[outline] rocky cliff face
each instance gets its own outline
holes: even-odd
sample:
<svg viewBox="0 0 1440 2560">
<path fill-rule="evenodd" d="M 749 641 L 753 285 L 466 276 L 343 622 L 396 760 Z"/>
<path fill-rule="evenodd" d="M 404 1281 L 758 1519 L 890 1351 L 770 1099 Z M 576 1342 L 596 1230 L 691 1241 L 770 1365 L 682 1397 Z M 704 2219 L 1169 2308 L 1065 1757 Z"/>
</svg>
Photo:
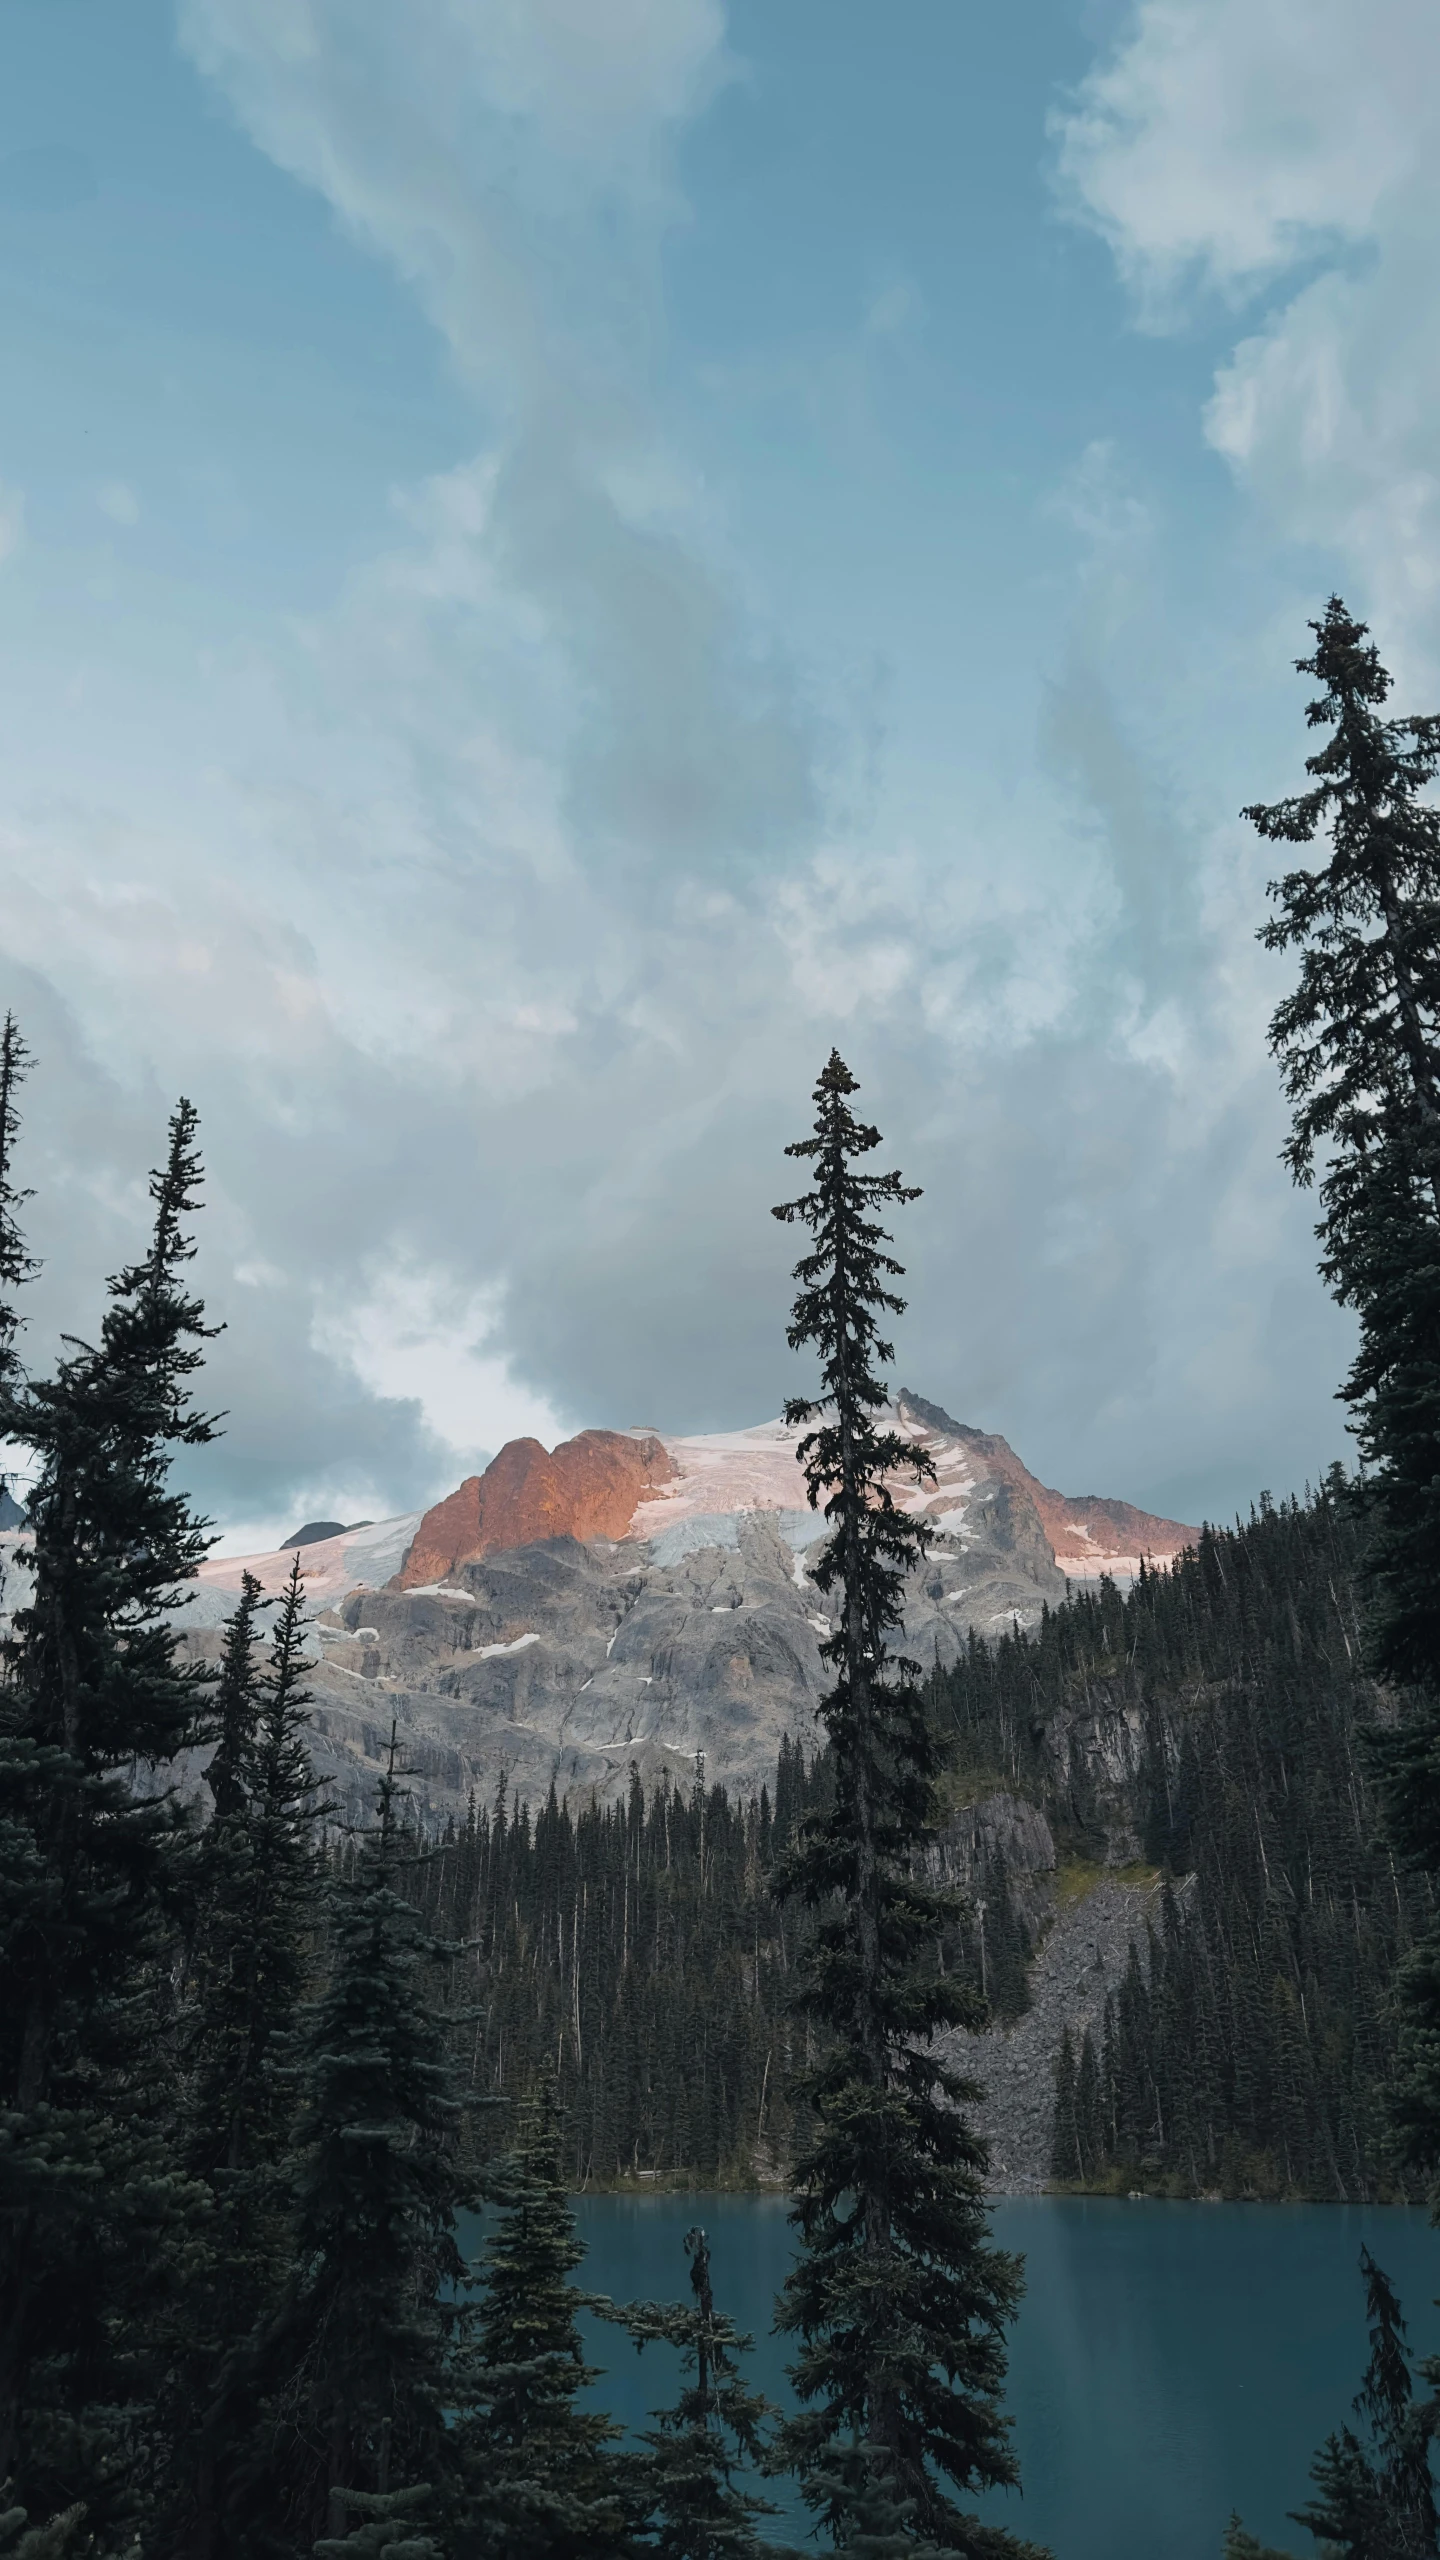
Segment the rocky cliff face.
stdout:
<svg viewBox="0 0 1440 2560">
<path fill-rule="evenodd" d="M 623 1538 L 645 1496 L 677 1474 L 665 1448 L 656 1435 L 587 1430 L 549 1453 L 533 1438 L 507 1443 L 481 1477 L 472 1477 L 422 1518 L 400 1576 L 402 1588 L 411 1589 L 444 1580 L 460 1563 L 563 1536 L 583 1541 Z"/>
<path fill-rule="evenodd" d="M 1199 1530 L 1162 1516 L 1151 1515 L 1126 1502 L 1096 1495 L 1065 1496 L 1040 1483 L 1003 1438 L 954 1422 L 943 1410 L 905 1388 L 898 1399 L 900 1407 L 940 1439 L 953 1440 L 972 1460 L 977 1471 L 1009 1485 L 1032 1506 L 1054 1560 L 1069 1579 L 1091 1579 L 1105 1573 L 1134 1579 L 1142 1556 L 1148 1562 L 1166 1562 L 1196 1539 Z"/>
<path fill-rule="evenodd" d="M 331 1790 L 356 1810 L 369 1800 L 393 1717 L 430 1815 L 461 1814 L 472 1790 L 488 1800 L 503 1775 L 513 1797 L 610 1791 L 636 1765 L 647 1782 L 665 1771 L 690 1782 L 703 1752 L 708 1776 L 747 1792 L 772 1779 L 782 1735 L 814 1745 L 828 1614 L 807 1569 L 825 1525 L 807 1504 L 793 1430 L 777 1422 L 722 1436 L 586 1431 L 553 1452 L 519 1441 L 429 1513 L 323 1538 L 301 1551 L 312 1613 L 315 1753 Z M 934 1549 L 908 1592 L 903 1649 L 923 1664 L 953 1661 L 970 1634 L 1032 1623 L 1066 1588 L 1032 1478 L 1003 1441 L 956 1424 L 938 1408 L 905 1394 L 898 1417 L 928 1447 L 936 1482 L 898 1481 L 895 1498 L 929 1519 Z M 292 1557 L 211 1559 L 185 1607 L 195 1651 L 213 1657 L 245 1563 L 276 1592 Z M 1150 1552 L 1170 1554 L 1193 1533 L 1129 1512 L 1110 1552 L 1120 1570 L 1139 1521 Z"/>
</svg>

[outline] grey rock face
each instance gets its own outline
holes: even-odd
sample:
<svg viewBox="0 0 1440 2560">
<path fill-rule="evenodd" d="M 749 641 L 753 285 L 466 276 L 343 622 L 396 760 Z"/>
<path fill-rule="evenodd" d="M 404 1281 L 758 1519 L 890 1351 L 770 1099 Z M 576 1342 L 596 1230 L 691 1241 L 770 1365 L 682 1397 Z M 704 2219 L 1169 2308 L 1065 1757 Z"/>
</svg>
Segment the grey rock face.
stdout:
<svg viewBox="0 0 1440 2560">
<path fill-rule="evenodd" d="M 1054 1916 L 1055 1844 L 1043 1812 L 1027 1800 L 1002 1791 L 953 1812 L 930 1862 L 933 1879 L 968 1891 L 979 1882 L 997 1850 L 1004 1854 L 1011 1895 L 1035 1941 L 1048 1931 Z"/>
<path fill-rule="evenodd" d="M 1067 2027 L 1077 2048 L 1087 2026 L 1099 2038 L 1106 1999 L 1125 1974 L 1132 1940 L 1144 1949 L 1147 1921 L 1157 1910 L 1158 1887 L 1108 1876 L 1055 1917 L 1030 1970 L 1031 2008 L 1013 2025 L 971 2035 L 957 2030 L 944 2039 L 946 2060 L 979 2088 L 973 2119 L 990 2144 L 989 2189 L 996 2193 L 1038 2193 L 1049 2181 L 1055 2107 L 1055 2066 Z"/>
<path fill-rule="evenodd" d="M 824 1529 L 812 1514 L 757 1510 L 686 1519 L 649 1542 L 550 1540 L 461 1565 L 443 1587 L 357 1589 L 315 1618 L 312 1721 L 316 1759 L 336 1800 L 353 1813 L 370 1801 L 393 1716 L 416 1790 L 431 1820 L 462 1814 L 471 1791 L 489 1801 L 503 1777 L 513 1800 L 541 1801 L 553 1783 L 562 1796 L 604 1795 L 628 1784 L 632 1763 L 647 1787 L 664 1776 L 691 1785 L 703 1753 L 706 1776 L 746 1795 L 773 1779 L 782 1736 L 817 1747 L 816 1709 L 828 1683 L 819 1645 L 830 1629 L 828 1605 L 808 1574 Z M 979 1487 L 958 1534 L 942 1534 L 910 1590 L 900 1648 L 925 1669 L 957 1658 L 973 1625 L 988 1637 L 1017 1621 L 1030 1625 L 1065 1589 L 1037 1520 L 1015 1488 L 1000 1483 Z M 198 1654 L 215 1655 L 219 1629 L 196 1626 L 191 1639 Z"/>
</svg>

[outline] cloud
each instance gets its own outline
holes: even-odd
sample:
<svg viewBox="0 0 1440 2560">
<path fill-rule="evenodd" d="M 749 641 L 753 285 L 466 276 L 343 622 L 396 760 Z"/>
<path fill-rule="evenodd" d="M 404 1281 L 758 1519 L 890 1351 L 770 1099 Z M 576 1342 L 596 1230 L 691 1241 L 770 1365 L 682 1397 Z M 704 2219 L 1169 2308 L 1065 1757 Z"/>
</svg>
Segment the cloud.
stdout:
<svg viewBox="0 0 1440 2560">
<path fill-rule="evenodd" d="M 1440 17 L 1414 0 L 1143 0 L 1119 41 L 1056 120 L 1059 180 L 1070 212 L 1106 238 L 1147 325 L 1182 326 L 1197 294 L 1210 289 L 1238 304 L 1263 293 L 1269 305 L 1219 370 L 1205 431 L 1283 539 L 1330 551 L 1383 625 L 1387 646 L 1429 676 L 1436 665 L 1435 605 L 1440 575 L 1440 312 Z"/>
<path fill-rule="evenodd" d="M 1198 282 L 1232 296 L 1249 292 L 1337 242 L 1368 242 L 1416 180 L 1424 181 L 1436 127 L 1435 78 L 1440 66 L 1440 25 L 1420 0 L 1140 0 L 1118 43 L 1053 119 L 1060 185 L 1071 211 L 1105 236 L 1152 321 L 1167 313 L 1183 289 Z"/>
<path fill-rule="evenodd" d="M 912 1383 L 1015 1439 L 1053 1477 L 1191 1508 L 1262 1461 L 1280 1480 L 1329 1455 L 1336 1435 L 1314 1392 L 1342 1355 L 1275 1304 L 1310 1259 L 1305 1217 L 1274 1174 L 1280 1112 L 1258 1033 L 1274 989 L 1250 943 L 1261 858 L 1191 809 L 1143 737 L 1144 684 L 1126 685 L 1155 628 L 1160 509 L 1114 441 L 1092 443 L 1053 502 L 1062 641 L 1033 770 L 994 771 L 985 739 L 954 747 L 936 816 L 903 823 L 882 779 L 871 816 L 846 816 L 827 787 L 839 724 L 816 677 L 753 612 L 734 535 L 661 408 L 659 258 L 682 203 L 677 148 L 731 69 L 718 7 L 680 0 L 184 0 L 183 42 L 247 134 L 406 281 L 476 396 L 475 449 L 396 494 L 390 535 L 323 602 L 216 657 L 202 708 L 154 705 L 148 762 L 92 718 L 84 787 L 36 789 L 10 825 L 4 938 L 37 1069 L 27 1127 L 45 1278 L 35 1336 L 94 1319 L 100 1275 L 133 1252 L 166 1110 L 181 1088 L 199 1103 L 212 1182 L 200 1266 L 221 1337 L 208 1390 L 232 1420 L 196 1480 L 239 1536 L 304 1515 L 353 1517 L 430 1500 L 503 1436 L 600 1422 L 714 1428 L 773 1411 L 799 1378 L 782 1336 L 794 1240 L 769 1217 L 832 1039 L 850 1056 L 893 1153 L 926 1191 L 899 1238 L 913 1300 L 899 1339 Z M 881 344 L 925 319 L 906 279 L 881 276 L 867 318 Z"/>
</svg>

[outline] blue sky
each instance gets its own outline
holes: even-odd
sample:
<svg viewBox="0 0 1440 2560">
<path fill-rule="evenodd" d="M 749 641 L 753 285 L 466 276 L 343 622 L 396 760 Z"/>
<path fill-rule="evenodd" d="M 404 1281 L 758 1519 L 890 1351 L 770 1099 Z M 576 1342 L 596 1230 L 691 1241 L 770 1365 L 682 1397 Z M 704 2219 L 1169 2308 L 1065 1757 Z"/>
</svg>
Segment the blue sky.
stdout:
<svg viewBox="0 0 1440 2560">
<path fill-rule="evenodd" d="M 1302 1482 L 1339 1450 L 1346 1327 L 1314 1281 L 1309 1217 L 1275 1163 L 1284 1125 L 1263 1034 L 1284 976 L 1255 946 L 1267 864 L 1237 809 L 1292 786 L 1305 745 L 1293 656 L 1332 585 L 1372 616 L 1407 709 L 1440 700 L 1436 20 L 1408 0 L 1144 0 L 1137 6 L 632 0 L 10 0 L 0 38 L 0 943 L 32 1048 L 33 1342 L 93 1320 L 102 1273 L 130 1254 L 168 1101 L 182 1088 L 201 1106 L 211 1177 L 202 1266 L 229 1429 L 200 1486 L 232 1542 L 281 1528 L 297 1508 L 356 1516 L 428 1500 L 511 1432 L 637 1421 L 700 1430 L 762 1417 L 797 1383 L 783 1341 L 787 1238 L 766 1216 L 833 1040 L 925 1200 L 906 1217 L 901 1375 L 963 1417 L 1006 1433 L 1047 1480 L 1199 1517 Z"/>
</svg>

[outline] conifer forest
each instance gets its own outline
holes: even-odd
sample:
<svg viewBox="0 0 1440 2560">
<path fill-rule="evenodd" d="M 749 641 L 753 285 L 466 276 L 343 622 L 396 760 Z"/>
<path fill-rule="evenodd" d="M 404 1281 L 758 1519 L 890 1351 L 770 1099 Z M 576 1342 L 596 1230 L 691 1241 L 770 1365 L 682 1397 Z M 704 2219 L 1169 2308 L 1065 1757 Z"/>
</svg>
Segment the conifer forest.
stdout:
<svg viewBox="0 0 1440 2560">
<path fill-rule="evenodd" d="M 1024 2266 L 993 2239 L 965 2037 L 1024 2018 L 1052 1909 L 1041 1912 L 993 1841 L 963 1885 L 946 1859 L 952 1816 L 997 1795 L 1035 1810 L 1056 1846 L 1055 1894 L 1081 1895 L 1123 1856 L 1150 1896 L 1121 1981 L 1055 2066 L 1051 2183 L 1066 2192 L 1363 2203 L 1440 2199 L 1440 817 L 1424 794 L 1440 768 L 1440 718 L 1389 718 L 1389 679 L 1364 629 L 1335 598 L 1314 626 L 1311 787 L 1248 815 L 1268 842 L 1327 854 L 1277 880 L 1265 936 L 1298 970 L 1271 1037 L 1293 1118 L 1289 1171 L 1318 1192 L 1321 1274 L 1358 1323 L 1346 1398 L 1363 1464 L 1253 1510 L 1126 1590 L 1105 1579 L 939 1668 L 903 1658 L 903 1596 L 931 1533 L 894 1495 L 934 1466 L 895 1424 L 887 1330 L 903 1310 L 893 1232 L 915 1188 L 887 1169 L 838 1050 L 822 1066 L 781 1222 L 801 1240 L 787 1337 L 811 1388 L 786 1408 L 825 1541 L 812 1577 L 827 1603 L 822 1744 L 789 1742 L 757 1795 L 640 1782 L 607 1799 L 479 1800 L 441 1829 L 423 1820 L 396 1735 L 365 1821 L 342 1822 L 310 1759 L 303 1556 L 277 1595 L 246 1574 L 215 1664 L 190 1658 L 173 1617 L 209 1536 L 184 1490 L 186 1457 L 224 1427 L 206 1407 L 202 1133 L 182 1098 L 150 1184 L 149 1230 L 49 1370 L 27 1360 L 26 1081 L 44 1073 L 11 1017 L 0 1040 L 0 1429 L 28 1459 L 0 1674 L 0 2543 L 9 2560 L 623 2560 L 734 2560 L 777 2546 L 766 2480 L 796 2483 L 818 2545 L 876 2560 L 1044 2560 L 974 2502 L 1019 2480 L 1005 2385 Z M 678 2355 L 679 2393 L 633 2438 L 587 2401 L 577 2190 L 783 2188 L 796 2250 L 774 2310 L 794 2397 L 783 2413 L 756 2391 L 697 2217 L 666 2299 L 600 2304 L 620 2355 L 663 2340 Z M 1413 2365 L 1397 2291 L 1367 2249 L 1360 2268 L 1372 2349 L 1355 2414 L 1317 2453 L 1303 2523 L 1326 2553 L 1378 2560 L 1436 2551 L 1434 2366 Z M 1228 2560 L 1276 2560 L 1235 2520 Z M 473 2264 L 457 2237 L 484 2216 Z"/>
</svg>

